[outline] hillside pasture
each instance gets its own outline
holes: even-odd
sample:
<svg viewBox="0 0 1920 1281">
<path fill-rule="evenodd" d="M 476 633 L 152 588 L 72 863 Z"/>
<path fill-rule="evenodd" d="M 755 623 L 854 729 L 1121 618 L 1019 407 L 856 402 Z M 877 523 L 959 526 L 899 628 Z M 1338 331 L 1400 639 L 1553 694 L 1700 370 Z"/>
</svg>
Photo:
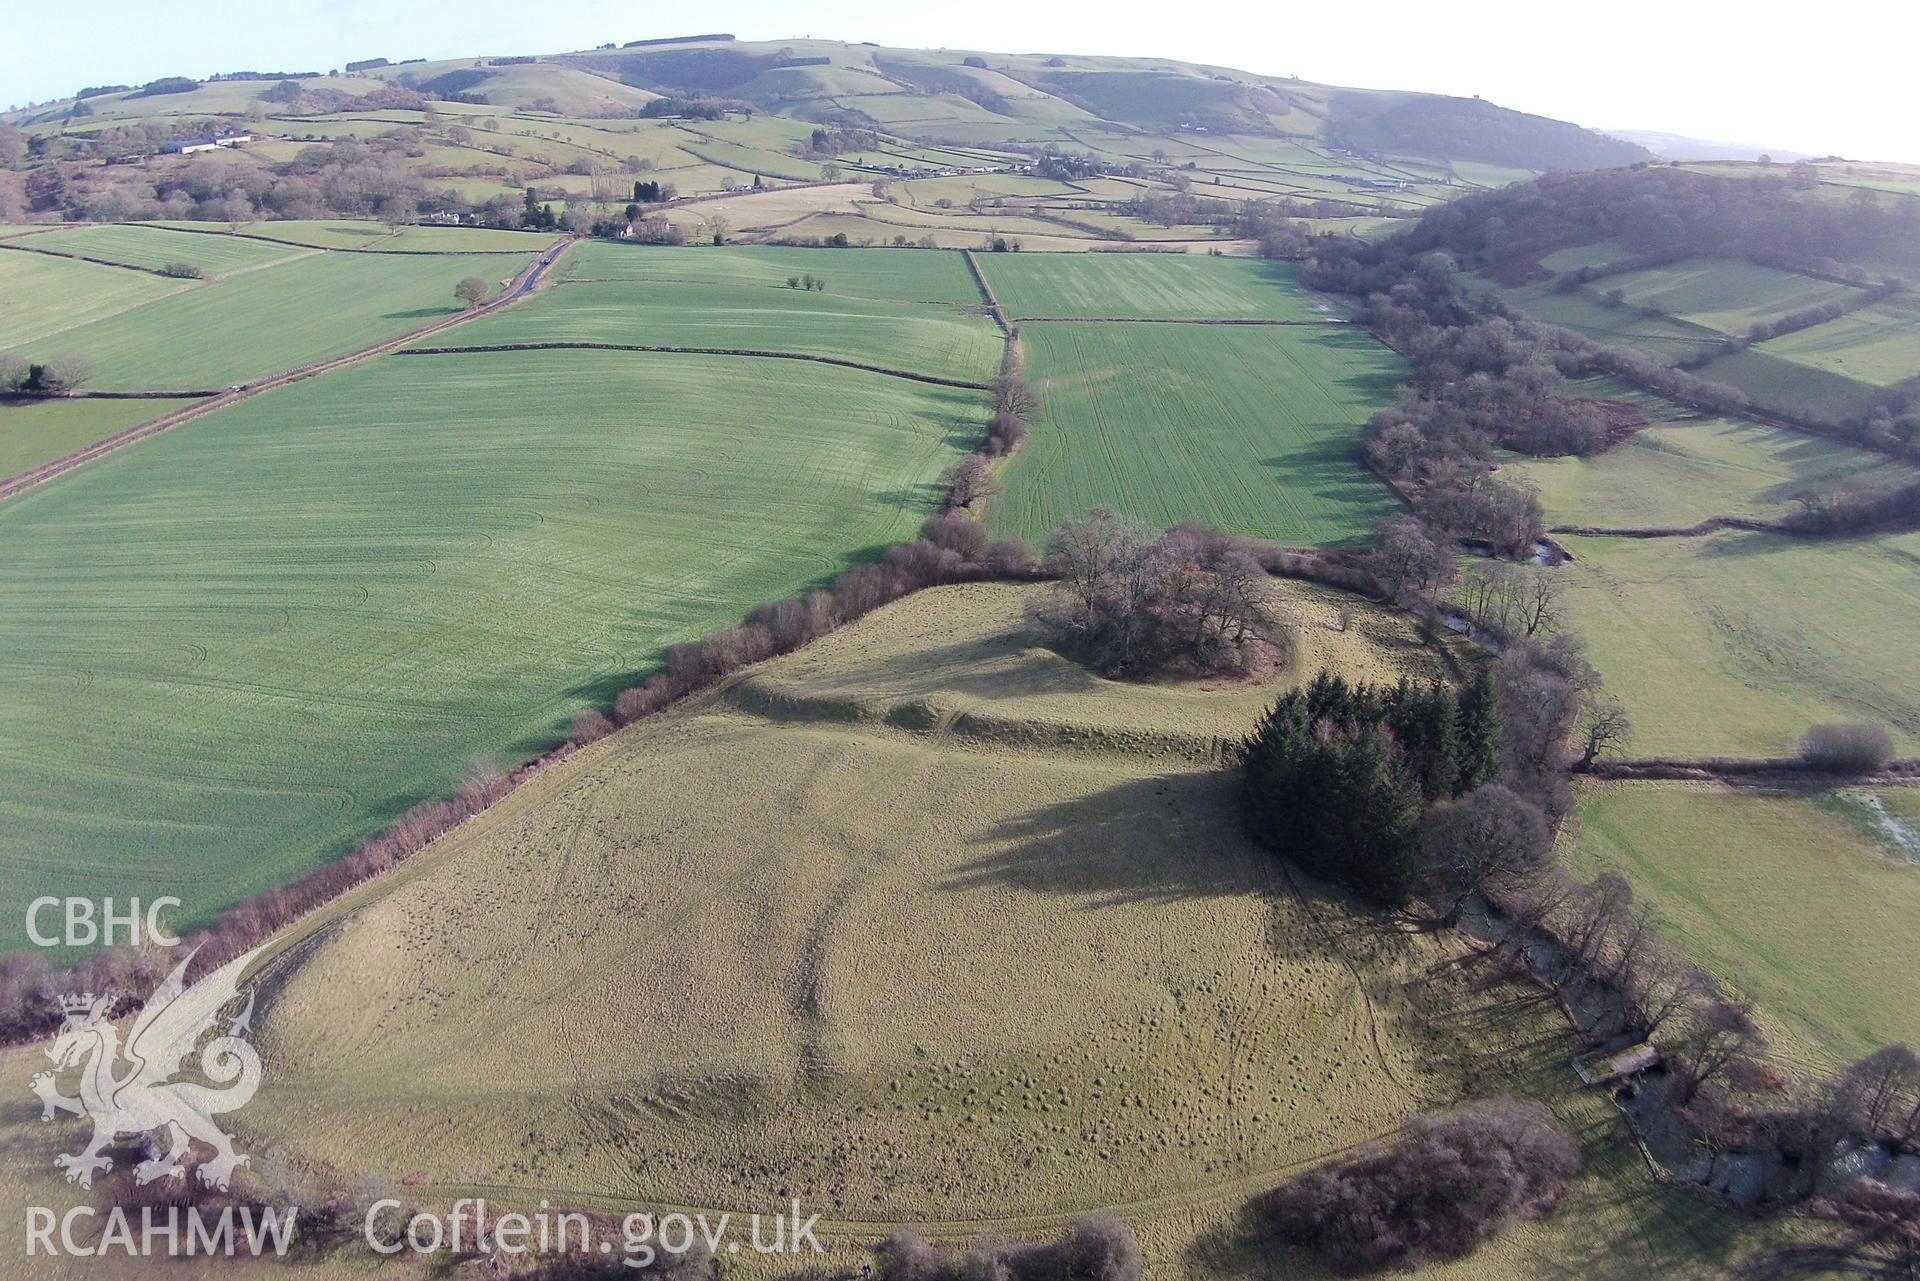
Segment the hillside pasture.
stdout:
<svg viewBox="0 0 1920 1281">
<path fill-rule="evenodd" d="M 1747 393 L 1757 406 L 1793 414 L 1806 414 L 1831 423 L 1865 415 L 1889 397 L 1886 390 L 1833 370 L 1776 355 L 1768 349 L 1771 344 L 1763 344 L 1716 357 L 1693 371 L 1701 377 L 1729 384 Z"/>
<path fill-rule="evenodd" d="M 1920 743 L 1920 691 L 1908 675 L 1919 656 L 1913 620 L 1920 607 L 1920 534 L 1817 542 L 1730 530 L 1699 538 L 1617 539 L 1563 538 L 1577 559 L 1561 568 L 1572 627 L 1583 634 L 1608 691 L 1623 702 L 1634 719 L 1633 754 L 1647 756 L 1789 756 L 1809 723 L 1866 718 L 1887 724 L 1907 753 Z"/>
<path fill-rule="evenodd" d="M 1791 509 L 1798 494 L 1858 477 L 1884 483 L 1920 478 L 1920 474 L 1878 455 L 1831 440 L 1736 419 L 1717 419 L 1647 426 L 1613 449 L 1591 457 L 1536 458 L 1508 457 L 1500 463 L 1502 477 L 1526 479 L 1537 487 L 1550 524 L 1605 528 L 1687 528 L 1716 515 L 1776 519 Z"/>
<path fill-rule="evenodd" d="M 1058 524 L 1104 503 L 1159 528 L 1192 520 L 1289 544 L 1349 544 L 1363 540 L 1372 522 L 1397 510 L 1391 494 L 1359 460 L 1359 436 L 1367 416 L 1390 397 L 1403 372 L 1399 359 L 1364 332 L 1329 326 L 1298 327 L 1072 323 L 1028 326 L 1022 333 L 1025 373 L 1040 392 L 1042 405 L 1030 437 L 1005 468 L 1005 491 L 988 510 L 992 529 L 1040 541 Z"/>
<path fill-rule="evenodd" d="M 985 414 L 981 396 L 838 368 L 740 359 L 555 351 L 381 359 L 240 404 L 102 460 L 0 507 L 0 663 L 9 687 L 0 705 L 0 757 L 10 761 L 6 822 L 0 825 L 1 949 L 23 946 L 24 903 L 41 893 L 179 895 L 193 921 L 340 853 L 422 797 L 444 792 L 476 756 L 514 762 L 555 740 L 575 713 L 644 676 L 664 646 L 736 620 L 751 604 L 793 593 L 906 536 L 940 504 L 939 473 L 974 442 Z"/>
<path fill-rule="evenodd" d="M 1907 924 L 1920 909 L 1920 868 L 1883 847 L 1863 824 L 1858 797 L 1817 798 L 1685 784 L 1614 783 L 1583 788 L 1579 826 L 1569 856 L 1583 876 L 1610 869 L 1627 877 L 1639 900 L 1654 908 L 1664 932 L 1685 947 L 1694 961 L 1756 1000 L 1763 1023 L 1784 1039 L 1778 1048 L 1791 1058 L 1840 1062 L 1892 1042 L 1920 1042 L 1920 950 Z"/>
<path fill-rule="evenodd" d="M 1235 258 L 1114 253 L 1097 255 L 983 254 L 977 259 L 996 296 L 1014 320 L 1036 317 L 1084 318 L 1317 320 L 1326 318 L 1300 289 L 1294 264 Z"/>
<path fill-rule="evenodd" d="M 1599 292 L 1620 291 L 1626 307 L 1647 307 L 1730 336 L 1743 335 L 1750 327 L 1800 309 L 1847 301 L 1860 293 L 1856 288 L 1739 260 L 1692 258 L 1668 265 L 1607 277 L 1588 287 Z"/>
<path fill-rule="evenodd" d="M 1647 315 L 1629 306 L 1609 306 L 1602 298 L 1583 289 L 1560 294 L 1544 284 L 1495 291 L 1503 301 L 1543 323 L 1564 327 L 1600 343 L 1626 345 L 1645 352 L 1666 363 L 1674 363 L 1721 347 L 1725 336 L 1713 330 L 1663 315 Z"/>
<path fill-rule="evenodd" d="M 1907 293 L 1865 307 L 1834 320 L 1762 343 L 1758 349 L 1767 355 L 1878 387 L 1892 387 L 1920 376 L 1920 299 Z"/>
<path fill-rule="evenodd" d="M 314 924 L 314 946 L 280 973 L 261 1035 L 278 1068 L 248 1115 L 293 1149 L 392 1178 L 423 1168 L 437 1187 L 478 1183 L 705 1206 L 797 1198 L 833 1219 L 863 1221 L 1065 1216 L 1091 1205 L 1186 1193 L 1311 1158 L 1388 1129 L 1424 1103 L 1457 1097 L 1465 1056 L 1414 1019 L 1394 991 L 1434 950 L 1375 930 L 1330 894 L 1292 883 L 1238 831 L 1229 776 L 1150 737 L 1245 732 L 1276 687 L 1172 690 L 1101 682 L 1041 647 L 1023 619 L 1034 589 L 994 585 L 943 589 L 904 601 L 725 692 L 596 745 Z M 1307 671 L 1358 654 L 1357 675 L 1438 671 L 1405 621 L 1363 609 L 1360 627 L 1340 633 L 1331 594 L 1282 584 L 1279 604 L 1302 622 Z M 1144 727 L 1139 739 L 1074 742 L 1054 731 L 1053 714 Z M 1001 726 L 1026 747 L 979 736 Z M 353 1097 L 345 1114 L 318 1101 Z"/>
<path fill-rule="evenodd" d="M 30 252 L 0 251 L 0 351 L 66 334 L 98 320 L 186 289 L 187 281 Z M 60 351 L 81 349 L 55 344 Z"/>
<path fill-rule="evenodd" d="M 771 233 L 820 212 L 858 213 L 863 202 L 872 202 L 868 184 L 844 183 L 835 185 L 778 188 L 694 202 L 665 209 L 662 214 L 668 221 L 709 239 L 717 228 L 729 236 Z"/>
<path fill-rule="evenodd" d="M 214 390 L 361 348 L 423 326 L 461 309 L 452 292 L 458 281 L 472 274 L 497 283 L 518 272 L 524 261 L 510 255 L 421 255 L 393 256 L 331 253 L 306 255 L 279 264 L 199 284 L 23 347 L 27 356 L 76 351 L 92 360 L 97 370 L 92 386 L 115 390 Z M 167 284 L 158 277 L 77 263 L 86 270 Z"/>
</svg>

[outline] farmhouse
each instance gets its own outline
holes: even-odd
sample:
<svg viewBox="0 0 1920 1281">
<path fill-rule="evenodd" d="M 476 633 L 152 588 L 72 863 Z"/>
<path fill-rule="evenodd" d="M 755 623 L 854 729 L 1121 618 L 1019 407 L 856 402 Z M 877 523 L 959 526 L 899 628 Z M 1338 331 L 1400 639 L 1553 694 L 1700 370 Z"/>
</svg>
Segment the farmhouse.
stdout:
<svg viewBox="0 0 1920 1281">
<path fill-rule="evenodd" d="M 251 141 L 253 136 L 249 133 L 240 133 L 182 140 L 164 144 L 162 148 L 163 153 L 188 155 L 211 151 Z"/>
</svg>

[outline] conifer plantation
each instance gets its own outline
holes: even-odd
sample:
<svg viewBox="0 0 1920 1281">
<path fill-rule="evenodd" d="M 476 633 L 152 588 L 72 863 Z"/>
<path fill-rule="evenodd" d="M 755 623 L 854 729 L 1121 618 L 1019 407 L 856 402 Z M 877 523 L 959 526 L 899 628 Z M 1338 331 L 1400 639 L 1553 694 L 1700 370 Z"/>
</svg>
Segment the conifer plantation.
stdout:
<svg viewBox="0 0 1920 1281">
<path fill-rule="evenodd" d="M 1246 815 L 1255 840 L 1315 875 L 1342 885 L 1372 902 L 1399 908 L 1412 900 L 1426 877 L 1419 828 L 1425 807 L 1469 793 L 1496 777 L 1500 756 L 1499 720 L 1491 681 L 1483 674 L 1460 695 L 1443 683 L 1420 686 L 1404 679 L 1393 687 L 1350 683 L 1339 674 L 1323 670 L 1307 688 L 1289 690 L 1275 702 L 1245 745 L 1243 762 Z"/>
</svg>

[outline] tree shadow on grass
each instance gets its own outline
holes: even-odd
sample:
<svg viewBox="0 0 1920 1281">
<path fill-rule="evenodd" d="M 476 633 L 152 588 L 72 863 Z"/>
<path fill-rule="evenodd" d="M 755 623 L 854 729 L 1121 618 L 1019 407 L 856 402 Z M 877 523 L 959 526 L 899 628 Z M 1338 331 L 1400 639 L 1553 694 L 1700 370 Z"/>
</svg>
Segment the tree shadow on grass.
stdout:
<svg viewBox="0 0 1920 1281">
<path fill-rule="evenodd" d="M 973 836 L 971 843 L 986 850 L 958 866 L 939 887 L 959 891 L 998 887 L 1081 898 L 1089 909 L 1235 895 L 1271 896 L 1282 888 L 1273 861 L 1230 826 L 1219 823 L 1220 814 L 1234 812 L 1233 779 L 1223 772 L 1169 774 L 1132 779 L 1090 794 L 1032 809 Z"/>
</svg>

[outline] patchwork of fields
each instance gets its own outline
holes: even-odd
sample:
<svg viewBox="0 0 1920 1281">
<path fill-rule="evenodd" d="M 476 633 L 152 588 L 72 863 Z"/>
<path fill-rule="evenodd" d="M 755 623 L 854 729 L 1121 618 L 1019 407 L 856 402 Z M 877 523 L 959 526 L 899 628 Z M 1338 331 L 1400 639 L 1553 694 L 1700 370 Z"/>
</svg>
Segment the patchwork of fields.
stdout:
<svg viewBox="0 0 1920 1281">
<path fill-rule="evenodd" d="M 1026 619 L 1039 588 L 987 584 L 929 591 L 578 754 L 402 868 L 300 926 L 259 1033 L 276 1066 L 249 1123 L 318 1161 L 396 1181 L 426 1171 L 434 1194 L 569 1195 L 606 1209 L 802 1198 L 854 1243 L 895 1219 L 1048 1224 L 1100 1203 L 1127 1205 L 1157 1268 L 1227 1276 L 1308 1261 L 1236 1234 L 1236 1210 L 1290 1171 L 1469 1095 L 1541 1096 L 1582 1129 L 1592 1163 L 1553 1222 L 1523 1227 L 1458 1270 L 1474 1279 L 1535 1277 L 1541 1257 L 1595 1266 L 1623 1251 L 1649 1276 L 1733 1249 L 1754 1231 L 1661 1189 L 1623 1209 L 1620 1187 L 1642 1176 L 1601 1098 L 1571 1092 L 1561 1026 L 1546 1006 L 1447 966 L 1447 938 L 1390 931 L 1251 848 L 1237 827 L 1219 752 L 1287 685 L 1328 666 L 1368 680 L 1437 676 L 1473 654 L 1440 655 L 1405 617 L 1302 583 L 1273 586 L 1300 650 L 1286 674 L 1247 683 L 1110 684 L 1040 646 Z M 0 803 L 0 951 L 19 946 L 25 900 L 48 892 L 183 897 L 189 925 L 343 851 L 480 761 L 519 762 L 653 668 L 661 651 L 870 557 L 940 507 L 943 470 L 981 438 L 982 392 L 832 365 L 686 353 L 471 348 L 549 343 L 721 348 L 831 357 L 927 378 L 985 383 L 1004 349 L 963 255 L 928 251 L 581 244 L 541 292 L 423 345 L 240 403 L 0 505 L 0 751 L 12 781 Z M 1307 295 L 1291 266 L 1222 256 L 980 254 L 1043 403 L 985 515 L 991 531 L 1033 539 L 1103 503 L 1158 526 L 1196 521 L 1293 545 L 1356 546 L 1398 503 L 1359 459 L 1362 426 L 1405 374 L 1399 357 Z M 1875 718 L 1920 745 L 1912 620 L 1920 602 L 1920 534 L 1820 543 L 1733 532 L 1695 539 L 1567 538 L 1566 606 L 1645 755 L 1779 755 L 1815 720 Z M 0 299 L 0 344 L 91 356 L 103 387 L 187 388 L 243 381 L 415 328 L 452 311 L 455 280 L 507 277 L 547 241 L 513 233 L 336 223 L 270 225 L 262 239 L 122 225 L 29 234 L 120 267 L 0 250 L 0 275 L 50 292 L 29 310 Z M 1890 858 L 1866 802 L 1614 784 L 1583 790 L 1574 868 L 1620 870 L 1701 965 L 1754 994 L 1785 1058 L 1822 1061 L 1916 1035 L 1901 923 L 1920 882 Z M 1780 512 L 1805 485 L 1910 475 L 1884 458 L 1746 421 L 1659 421 L 1597 459 L 1508 460 L 1559 523 L 1638 527 Z M 1676 351 L 1808 302 L 1799 277 L 1760 268 L 1734 276 L 1679 266 L 1614 278 L 1628 305 L 1544 293 Z M 11 474 L 183 402 L 94 399 L 0 407 L 0 475 Z M 1849 342 L 1797 354 L 1831 378 L 1891 377 L 1901 349 L 1869 309 Z M 191 261 L 205 282 L 150 274 Z"/>
<path fill-rule="evenodd" d="M 1687 259 L 1660 267 L 1606 277 L 1593 287 L 1606 294 L 1617 292 L 1626 307 L 1651 309 L 1731 336 L 1743 334 L 1752 326 L 1806 308 L 1846 302 L 1859 294 L 1856 288 L 1747 262 L 1722 259 Z"/>
<path fill-rule="evenodd" d="M 1216 326 L 1179 324 L 1047 324 L 1023 328 L 1024 371 L 1041 392 L 1042 410 L 1031 437 L 1005 468 L 1005 490 L 989 509 L 989 527 L 1038 541 L 1060 522 L 1106 504 L 1158 527 L 1196 521 L 1293 545 L 1350 543 L 1363 539 L 1372 523 L 1397 509 L 1392 493 L 1365 468 L 1358 453 L 1362 425 L 1403 376 L 1400 359 L 1364 332 L 1333 327 Z"/>
<path fill-rule="evenodd" d="M 976 439 L 984 413 L 979 395 L 814 364 L 783 367 L 772 385 L 764 361 L 560 351 L 383 359 L 244 403 L 103 460 L 0 508 L 0 667 L 9 673 L 0 748 L 11 769 L 0 862 L 10 873 L 0 945 L 19 946 L 24 901 L 56 882 L 78 893 L 179 893 L 196 920 L 338 852 L 419 798 L 442 791 L 476 755 L 516 762 L 649 667 L 663 645 L 735 620 L 748 605 L 793 592 L 904 536 L 939 505 L 938 473 Z"/>
<path fill-rule="evenodd" d="M 1737 387 L 1762 407 L 1837 422 L 1862 417 L 1888 401 L 1887 392 L 1920 376 L 1920 303 L 1907 291 L 1864 306 L 1860 287 L 1736 259 L 1690 258 L 1661 266 L 1600 277 L 1572 289 L 1561 288 L 1562 281 L 1535 282 L 1508 288 L 1480 286 L 1503 302 L 1541 321 L 1569 328 L 1597 342 L 1632 346 L 1668 364 L 1706 360 L 1689 366 L 1702 377 Z M 1541 258 L 1541 266 L 1556 273 L 1599 267 L 1631 256 L 1618 242 L 1605 241 L 1562 249 Z M 1771 324 L 1798 312 L 1825 307 L 1852 308 L 1840 315 L 1737 350 L 1715 351 L 1730 339 L 1745 339 L 1753 326 Z"/>
</svg>

